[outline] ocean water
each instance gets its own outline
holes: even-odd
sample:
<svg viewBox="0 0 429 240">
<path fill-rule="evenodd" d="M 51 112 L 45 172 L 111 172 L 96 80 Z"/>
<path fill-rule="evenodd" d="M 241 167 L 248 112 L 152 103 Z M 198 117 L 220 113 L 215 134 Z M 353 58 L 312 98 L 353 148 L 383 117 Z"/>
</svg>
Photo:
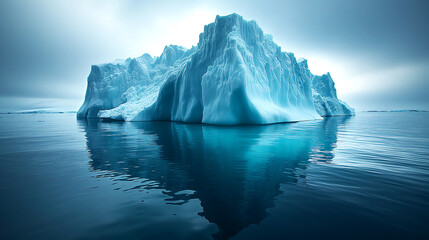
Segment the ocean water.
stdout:
<svg viewBox="0 0 429 240">
<path fill-rule="evenodd" d="M 262 126 L 223 127 L 207 125 L 160 122 L 156 123 L 142 122 L 138 123 L 102 122 L 95 120 L 77 120 L 74 114 L 22 114 L 0 115 L 0 239 L 317 239 L 429 239 L 429 113 L 359 113 L 354 117 L 333 117 L 324 120 Z"/>
</svg>

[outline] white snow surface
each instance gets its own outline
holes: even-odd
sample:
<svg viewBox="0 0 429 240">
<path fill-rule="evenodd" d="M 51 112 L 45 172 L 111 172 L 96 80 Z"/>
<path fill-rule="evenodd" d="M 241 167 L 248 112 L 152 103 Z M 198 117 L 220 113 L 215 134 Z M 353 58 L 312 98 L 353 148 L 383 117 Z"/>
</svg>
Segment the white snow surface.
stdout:
<svg viewBox="0 0 429 240">
<path fill-rule="evenodd" d="M 217 16 L 215 22 L 205 26 L 204 32 L 200 34 L 198 46 L 188 49 L 174 45 L 166 46 L 160 57 L 153 58 L 148 53 L 139 57 L 109 64 L 93 65 L 88 80 L 88 85 L 84 103 L 78 111 L 78 118 L 98 118 L 131 121 L 177 121 L 227 125 L 250 124 L 264 124 L 318 119 L 322 116 L 343 115 L 351 115 L 355 113 L 348 105 L 337 99 L 334 85 L 330 75 L 314 76 L 309 70 L 305 59 L 296 60 L 292 53 L 282 52 L 280 47 L 272 41 L 272 36 L 264 34 L 255 21 L 247 21 L 237 14 L 225 16 Z"/>
</svg>

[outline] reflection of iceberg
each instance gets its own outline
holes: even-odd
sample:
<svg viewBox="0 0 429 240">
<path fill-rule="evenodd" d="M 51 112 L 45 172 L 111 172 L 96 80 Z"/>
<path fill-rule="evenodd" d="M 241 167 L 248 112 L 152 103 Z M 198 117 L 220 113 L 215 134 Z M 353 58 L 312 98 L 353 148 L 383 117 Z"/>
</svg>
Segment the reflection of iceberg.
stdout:
<svg viewBox="0 0 429 240">
<path fill-rule="evenodd" d="M 337 136 L 338 128 L 345 124 L 350 118 L 350 116 L 344 116 L 342 117 L 336 117 L 326 118 L 322 121 L 317 129 L 316 137 L 313 142 L 310 159 L 312 162 L 321 163 L 331 163 L 334 157 L 334 152 L 332 151 L 336 148 L 337 140 Z"/>
<path fill-rule="evenodd" d="M 233 236 L 249 225 L 258 223 L 266 217 L 266 209 L 273 207 L 275 197 L 280 195 L 280 184 L 293 184 L 306 178 L 305 172 L 310 161 L 319 162 L 331 162 L 336 144 L 338 126 L 345 123 L 346 119 L 338 117 L 314 122 L 304 122 L 293 124 L 279 124 L 263 126 L 222 127 L 164 122 L 151 122 L 129 123 L 118 122 L 106 123 L 93 120 L 80 121 L 85 131 L 91 160 L 90 165 L 93 171 L 100 171 L 104 174 L 121 175 L 124 180 L 137 178 L 146 179 L 152 183 L 142 188 L 162 188 L 169 197 L 166 201 L 167 204 L 185 204 L 190 198 L 198 198 L 203 208 L 202 216 L 219 227 L 219 231 L 214 237 L 221 239 Z M 182 194 L 187 190 L 192 194 Z"/>
</svg>

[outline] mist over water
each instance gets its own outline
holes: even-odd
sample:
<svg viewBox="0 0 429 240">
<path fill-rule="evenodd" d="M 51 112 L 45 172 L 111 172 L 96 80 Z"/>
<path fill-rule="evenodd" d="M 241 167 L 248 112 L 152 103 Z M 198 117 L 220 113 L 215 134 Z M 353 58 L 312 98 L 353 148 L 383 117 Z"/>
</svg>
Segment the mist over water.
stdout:
<svg viewBox="0 0 429 240">
<path fill-rule="evenodd" d="M 0 115 L 0 192 L 0 209 L 2 216 L 11 216 L 1 225 L 1 238 L 52 238 L 81 239 L 92 238 L 165 239 L 262 239 L 320 237 L 339 239 L 386 238 L 421 238 L 429 236 L 427 229 L 429 202 L 429 134 L 428 113 L 362 113 L 355 117 L 334 117 L 316 121 L 258 126 L 219 127 L 210 125 L 163 122 L 103 122 L 96 120 L 76 120 L 74 114 Z"/>
</svg>

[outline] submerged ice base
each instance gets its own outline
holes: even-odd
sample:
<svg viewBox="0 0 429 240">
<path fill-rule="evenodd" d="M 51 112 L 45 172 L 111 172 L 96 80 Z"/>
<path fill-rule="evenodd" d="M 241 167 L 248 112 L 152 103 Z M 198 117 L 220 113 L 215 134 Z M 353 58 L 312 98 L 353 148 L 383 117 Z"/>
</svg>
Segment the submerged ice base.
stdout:
<svg viewBox="0 0 429 240">
<path fill-rule="evenodd" d="M 174 45 L 166 46 L 161 56 L 153 58 L 148 53 L 135 59 L 119 60 L 111 64 L 93 65 L 88 80 L 88 86 L 84 103 L 77 113 L 80 118 L 99 118 L 129 121 L 177 121 L 228 125 L 245 124 L 264 124 L 319 119 L 323 116 L 344 115 L 352 115 L 355 111 L 337 98 L 332 78 L 314 76 L 308 68 L 306 60 L 297 60 L 292 53 L 282 52 L 280 47 L 274 43 L 270 35 L 265 35 L 255 21 L 247 21 L 237 14 L 222 17 L 217 16 L 215 22 L 205 26 L 204 32 L 200 34 L 198 46 L 188 49 Z"/>
</svg>

